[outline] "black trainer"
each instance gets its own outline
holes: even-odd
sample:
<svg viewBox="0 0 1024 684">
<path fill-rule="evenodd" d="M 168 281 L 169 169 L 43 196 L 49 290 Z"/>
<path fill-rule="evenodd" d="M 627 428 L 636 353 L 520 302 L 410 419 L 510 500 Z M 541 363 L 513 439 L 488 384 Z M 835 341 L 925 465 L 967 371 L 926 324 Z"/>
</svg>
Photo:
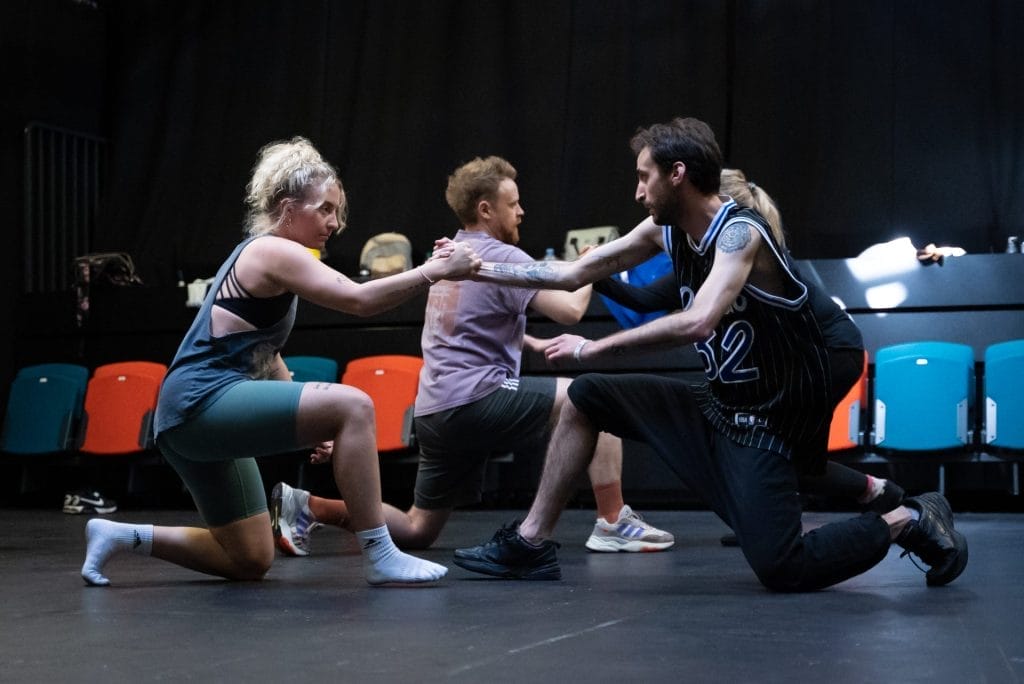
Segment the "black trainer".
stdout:
<svg viewBox="0 0 1024 684">
<path fill-rule="evenodd" d="M 886 483 L 882 492 L 874 499 L 866 504 L 866 510 L 882 514 L 890 512 L 903 504 L 905 496 L 904 489 L 890 480 L 886 480 Z"/>
<path fill-rule="evenodd" d="M 552 541 L 543 541 L 537 546 L 528 543 L 518 534 L 518 520 L 498 530 L 489 542 L 475 547 L 455 549 L 453 562 L 460 567 L 471 571 L 502 578 L 532 580 L 561 580 L 561 574 L 555 551 L 561 545 Z"/>
<path fill-rule="evenodd" d="M 928 586 L 940 586 L 950 583 L 962 573 L 968 561 L 968 546 L 965 536 L 954 529 L 952 510 L 946 498 L 937 492 L 932 492 L 906 499 L 902 504 L 918 511 L 920 515 L 919 520 L 911 520 L 895 541 L 906 550 L 900 557 L 913 553 L 931 567 L 925 574 Z"/>
</svg>

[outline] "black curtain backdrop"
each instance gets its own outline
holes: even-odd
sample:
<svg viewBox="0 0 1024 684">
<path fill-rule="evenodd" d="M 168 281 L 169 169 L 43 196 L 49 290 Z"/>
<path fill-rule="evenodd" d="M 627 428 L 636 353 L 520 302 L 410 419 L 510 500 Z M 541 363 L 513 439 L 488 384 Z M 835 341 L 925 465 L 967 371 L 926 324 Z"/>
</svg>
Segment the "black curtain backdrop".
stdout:
<svg viewBox="0 0 1024 684">
<path fill-rule="evenodd" d="M 442 197 L 447 175 L 455 166 L 476 155 L 501 154 L 516 164 L 526 213 L 521 246 L 538 257 L 548 245 L 560 249 L 569 228 L 612 223 L 626 230 L 641 219 L 628 140 L 636 127 L 682 114 L 704 118 L 716 130 L 729 164 L 740 167 L 778 199 L 792 247 L 798 257 L 847 257 L 895 236 L 962 246 L 972 252 L 1001 251 L 1009 234 L 1024 234 L 1024 190 L 1021 167 L 1024 4 L 1011 0 L 858 0 L 661 0 L 387 1 L 15 0 L 0 7 L 10 85 L 26 94 L 4 117 L 3 172 L 14 191 L 4 200 L 17 230 L 21 128 L 32 119 L 108 137 L 112 140 L 111 178 L 94 248 L 132 252 L 150 285 L 209 275 L 241 235 L 244 188 L 258 148 L 269 141 L 299 134 L 309 137 L 340 170 L 350 201 L 350 229 L 330 243 L 328 261 L 351 275 L 363 242 L 378 231 L 406 232 L 421 258 L 435 238 L 458 228 Z M 16 288 L 21 276 L 14 258 L 9 279 Z"/>
</svg>

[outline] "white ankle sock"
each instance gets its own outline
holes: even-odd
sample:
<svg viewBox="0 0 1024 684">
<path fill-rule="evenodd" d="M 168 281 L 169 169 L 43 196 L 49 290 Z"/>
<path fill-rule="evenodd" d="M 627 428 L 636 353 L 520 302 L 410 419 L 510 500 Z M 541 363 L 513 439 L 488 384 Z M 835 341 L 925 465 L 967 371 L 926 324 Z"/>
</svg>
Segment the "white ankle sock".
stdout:
<svg viewBox="0 0 1024 684">
<path fill-rule="evenodd" d="M 416 583 L 436 581 L 447 573 L 447 567 L 412 556 L 401 551 L 395 546 L 385 524 L 377 528 L 355 532 L 363 552 L 366 577 L 369 584 L 400 583 Z"/>
<path fill-rule="evenodd" d="M 81 570 L 82 577 L 88 584 L 102 586 L 109 585 L 109 579 L 102 575 L 101 569 L 110 557 L 116 553 L 128 551 L 148 555 L 152 554 L 153 525 L 146 525 L 119 523 L 93 517 L 86 525 L 86 535 L 87 547 L 86 558 Z"/>
<path fill-rule="evenodd" d="M 864 493 L 858 499 L 858 503 L 865 504 L 871 502 L 883 493 L 887 481 L 882 478 L 877 478 L 867 474 L 867 485 Z"/>
</svg>

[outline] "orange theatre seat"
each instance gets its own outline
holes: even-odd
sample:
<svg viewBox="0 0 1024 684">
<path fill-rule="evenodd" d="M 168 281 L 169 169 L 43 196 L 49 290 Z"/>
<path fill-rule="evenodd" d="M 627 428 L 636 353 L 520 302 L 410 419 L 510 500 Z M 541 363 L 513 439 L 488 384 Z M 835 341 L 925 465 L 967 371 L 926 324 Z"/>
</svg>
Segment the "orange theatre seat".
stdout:
<svg viewBox="0 0 1024 684">
<path fill-rule="evenodd" d="M 862 371 L 859 379 L 837 406 L 833 415 L 828 442 L 828 451 L 831 452 L 854 448 L 860 446 L 863 433 L 861 429 L 861 416 L 867 400 L 867 354 L 865 351 Z"/>
<path fill-rule="evenodd" d="M 125 373 L 112 373 L 108 367 L 99 367 L 89 382 L 85 399 L 85 420 L 84 440 L 80 448 L 82 452 L 94 454 L 127 454 L 146 450 L 152 447 L 152 422 L 163 374 L 158 372 L 160 364 L 141 367 L 142 373 L 136 373 L 130 368 L 121 368 Z"/>
<path fill-rule="evenodd" d="M 139 375 L 153 378 L 161 383 L 167 371 L 167 366 L 161 363 L 148 361 L 125 361 L 123 362 L 115 362 L 98 366 L 93 373 L 94 377 L 99 377 L 111 375 Z"/>
<path fill-rule="evenodd" d="M 360 389 L 368 394 L 374 402 L 376 418 L 377 448 L 379 452 L 397 451 L 407 449 L 413 445 L 412 434 L 413 411 L 418 385 L 419 374 L 424 362 L 421 357 L 403 355 L 381 355 L 354 359 L 348 363 L 342 377 L 342 383 Z"/>
</svg>

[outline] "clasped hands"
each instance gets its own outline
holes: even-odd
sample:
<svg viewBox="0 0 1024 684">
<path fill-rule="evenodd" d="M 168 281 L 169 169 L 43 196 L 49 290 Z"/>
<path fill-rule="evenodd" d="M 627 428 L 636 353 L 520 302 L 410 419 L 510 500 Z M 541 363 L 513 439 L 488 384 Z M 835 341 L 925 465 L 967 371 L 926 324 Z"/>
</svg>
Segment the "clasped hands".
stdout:
<svg viewBox="0 0 1024 684">
<path fill-rule="evenodd" d="M 433 252 L 426 262 L 440 261 L 444 260 L 448 269 L 443 277 L 448 280 L 460 280 L 468 278 L 477 272 L 482 264 L 482 260 L 467 242 L 456 242 L 446 237 L 435 240 Z"/>
</svg>

